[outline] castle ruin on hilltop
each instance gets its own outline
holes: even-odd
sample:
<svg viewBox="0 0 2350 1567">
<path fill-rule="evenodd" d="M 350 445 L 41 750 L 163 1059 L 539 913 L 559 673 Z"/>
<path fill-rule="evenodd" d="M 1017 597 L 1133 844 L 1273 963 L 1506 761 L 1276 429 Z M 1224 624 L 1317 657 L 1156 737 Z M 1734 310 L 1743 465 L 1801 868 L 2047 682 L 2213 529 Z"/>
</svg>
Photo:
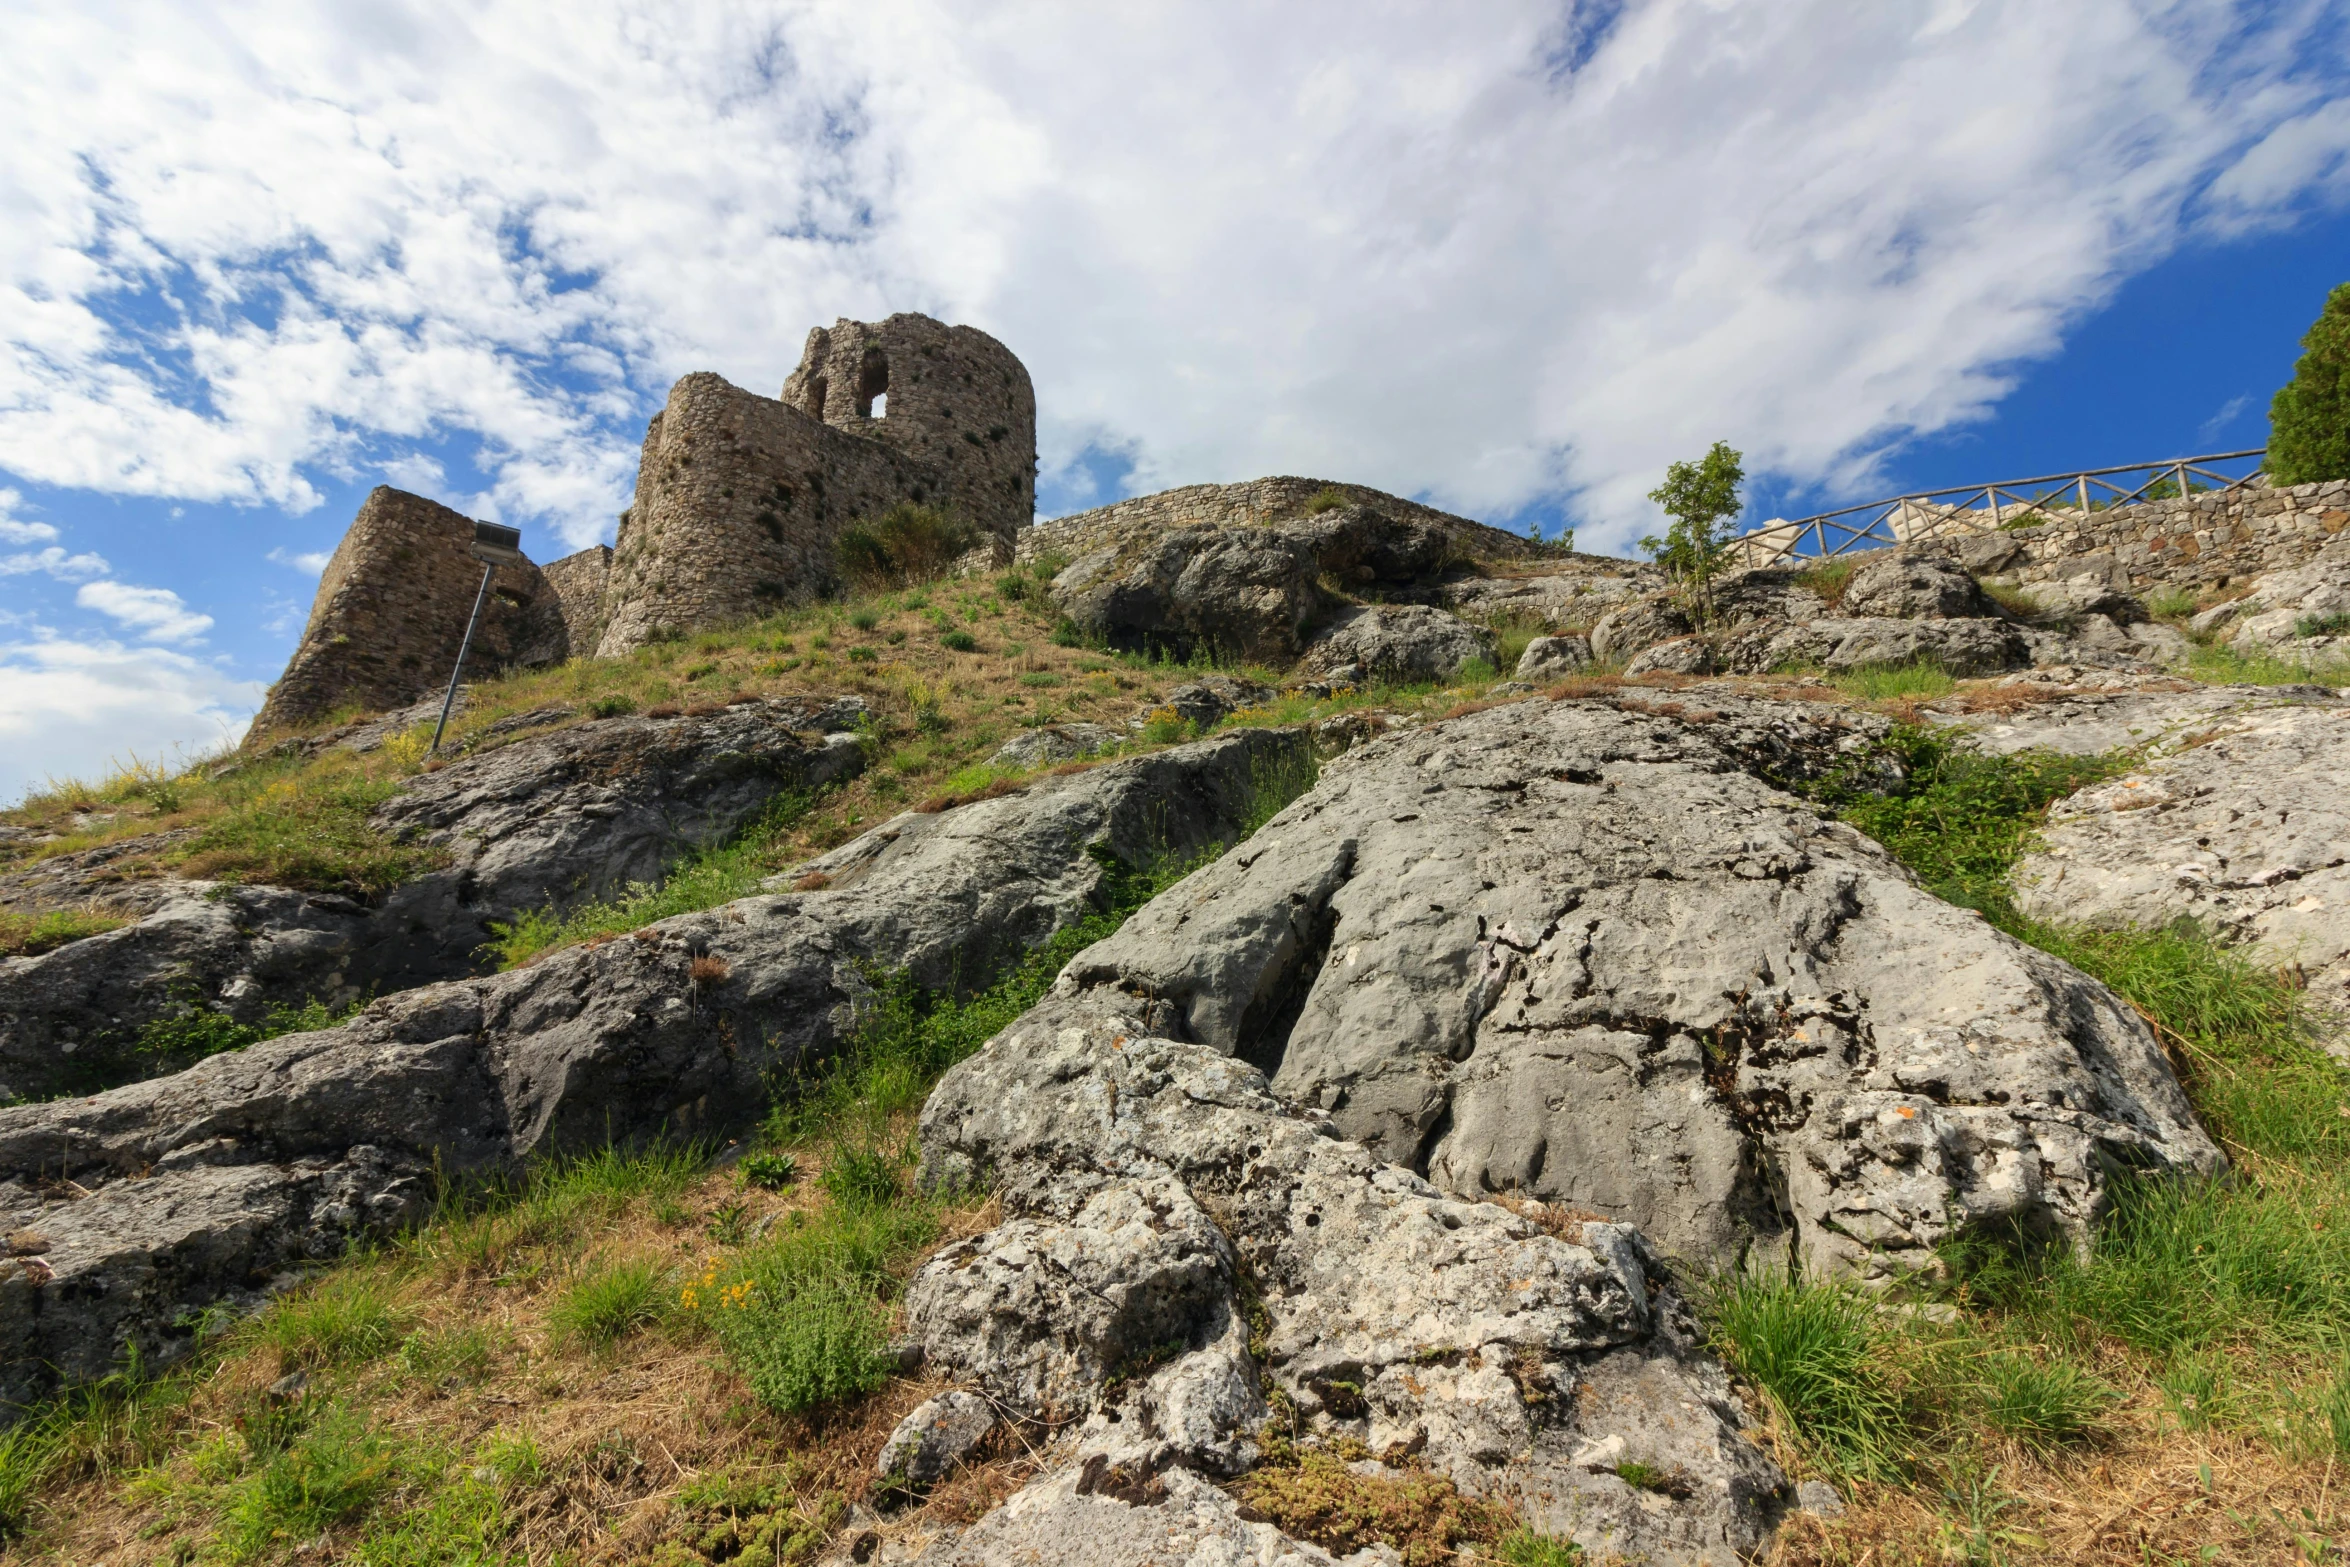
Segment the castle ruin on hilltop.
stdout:
<svg viewBox="0 0 2350 1567">
<path fill-rule="evenodd" d="M 1006 563 L 1035 506 L 1035 395 L 1024 365 L 993 336 L 904 312 L 874 324 L 843 319 L 812 331 L 779 399 L 759 396 L 706 371 L 681 378 L 647 428 L 634 497 L 613 547 L 595 546 L 546 565 L 500 566 L 466 672 L 469 678 L 581 656 L 617 656 L 660 637 L 752 618 L 836 588 L 834 543 L 843 525 L 904 502 L 933 505 L 981 528 Z M 469 518 L 427 499 L 382 486 L 371 493 L 324 573 L 304 635 L 245 738 L 247 747 L 344 710 L 387 710 L 418 700 L 446 683 L 480 579 Z"/>
</svg>

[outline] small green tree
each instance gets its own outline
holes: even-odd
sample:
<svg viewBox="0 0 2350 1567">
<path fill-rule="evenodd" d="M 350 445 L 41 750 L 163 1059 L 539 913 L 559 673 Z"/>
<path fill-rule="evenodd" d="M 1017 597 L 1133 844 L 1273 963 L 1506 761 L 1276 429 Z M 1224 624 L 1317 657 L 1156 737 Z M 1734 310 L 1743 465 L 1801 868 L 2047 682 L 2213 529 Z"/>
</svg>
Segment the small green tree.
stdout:
<svg viewBox="0 0 2350 1567">
<path fill-rule="evenodd" d="M 2273 484 L 2302 484 L 2350 477 L 2350 282 L 2333 288 L 2320 315 L 2302 341 L 2303 350 L 2293 380 L 2276 393 L 2271 403 L 2267 466 Z"/>
<path fill-rule="evenodd" d="M 1712 620 L 1711 581 L 1721 568 L 1733 536 L 1726 525 L 1740 512 L 1739 487 L 1743 480 L 1742 453 L 1718 440 L 1701 461 L 1670 464 L 1664 483 L 1648 495 L 1673 519 L 1663 539 L 1650 534 L 1639 545 L 1665 568 L 1687 606 L 1702 621 Z"/>
</svg>

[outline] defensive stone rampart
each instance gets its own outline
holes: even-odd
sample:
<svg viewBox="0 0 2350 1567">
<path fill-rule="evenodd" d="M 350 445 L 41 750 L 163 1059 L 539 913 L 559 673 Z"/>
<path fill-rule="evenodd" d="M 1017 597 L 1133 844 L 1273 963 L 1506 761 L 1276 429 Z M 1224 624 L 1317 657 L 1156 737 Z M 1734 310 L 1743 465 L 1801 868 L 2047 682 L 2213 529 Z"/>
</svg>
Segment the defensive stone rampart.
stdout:
<svg viewBox="0 0 2350 1567">
<path fill-rule="evenodd" d="M 479 588 L 482 565 L 471 553 L 473 520 L 422 497 L 379 485 L 366 499 L 324 572 L 302 640 L 245 736 L 246 747 L 344 708 L 379 712 L 409 704 L 447 681 Z M 478 678 L 512 666 L 561 661 L 569 647 L 563 604 L 538 567 L 525 563 L 497 568 L 481 625 L 467 659 L 466 676 Z"/>
</svg>

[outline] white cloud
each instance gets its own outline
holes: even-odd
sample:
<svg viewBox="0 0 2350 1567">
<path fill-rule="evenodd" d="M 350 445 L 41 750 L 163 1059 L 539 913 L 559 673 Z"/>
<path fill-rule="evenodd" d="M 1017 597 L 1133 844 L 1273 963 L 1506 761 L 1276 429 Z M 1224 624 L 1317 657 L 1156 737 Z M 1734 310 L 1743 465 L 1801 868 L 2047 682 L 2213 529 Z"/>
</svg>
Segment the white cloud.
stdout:
<svg viewBox="0 0 2350 1567">
<path fill-rule="evenodd" d="M 543 5 L 418 0 L 357 9 L 261 0 L 230 13 L 92 0 L 33 0 L 11 12 L 12 90 L 0 110 L 0 467 L 54 486 L 306 507 L 317 474 L 442 476 L 426 447 L 460 444 L 490 481 L 468 508 L 589 541 L 624 503 L 644 418 L 674 375 L 704 367 L 772 393 L 812 324 L 914 308 L 986 327 L 1022 354 L 1038 381 L 1047 465 L 1068 465 L 1090 441 L 1131 453 L 1139 486 L 1297 470 L 1370 481 L 1487 514 L 1571 496 L 1603 545 L 1638 534 L 1661 466 L 1724 436 L 1783 478 L 1861 483 L 1889 443 L 1976 417 L 2123 278 L 2197 227 L 2239 227 L 2343 192 L 2344 66 L 2320 0 L 2068 0 L 1652 0 L 1622 8 L 1509 0 L 1473 7 L 955 5 L 929 0 L 818 8 L 772 0 L 650 14 L 621 0 L 582 0 L 552 29 Z"/>
<path fill-rule="evenodd" d="M 43 572 L 62 581 L 102 576 L 112 569 L 107 561 L 94 553 L 68 554 L 61 546 L 51 546 L 36 552 L 21 552 L 0 558 L 0 577 Z"/>
<path fill-rule="evenodd" d="M 0 488 L 0 543 L 15 544 L 47 543 L 57 540 L 60 534 L 54 526 L 43 522 L 25 520 L 14 516 L 15 509 L 23 503 L 21 493 L 11 488 Z"/>
<path fill-rule="evenodd" d="M 191 612 L 177 593 L 166 589 L 128 585 L 113 580 L 87 583 L 77 592 L 76 601 L 82 608 L 93 609 L 114 619 L 153 642 L 187 642 L 199 639 L 215 624 L 210 616 Z"/>
<path fill-rule="evenodd" d="M 0 804 L 56 778 L 100 778 L 131 758 L 182 759 L 236 742 L 266 689 L 257 682 L 239 681 L 186 654 L 154 647 L 128 647 L 106 640 L 77 641 L 38 631 L 28 640 L 0 644 Z"/>
<path fill-rule="evenodd" d="M 320 575 L 332 558 L 332 551 L 289 552 L 281 548 L 273 548 L 265 554 L 268 560 L 314 576 Z"/>
</svg>

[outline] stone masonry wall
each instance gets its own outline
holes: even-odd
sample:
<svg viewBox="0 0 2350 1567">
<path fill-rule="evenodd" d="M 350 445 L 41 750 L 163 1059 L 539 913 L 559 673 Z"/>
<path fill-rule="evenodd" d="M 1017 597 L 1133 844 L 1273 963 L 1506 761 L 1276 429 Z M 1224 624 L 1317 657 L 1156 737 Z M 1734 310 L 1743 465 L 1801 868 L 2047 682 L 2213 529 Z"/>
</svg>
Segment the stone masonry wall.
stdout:
<svg viewBox="0 0 2350 1567">
<path fill-rule="evenodd" d="M 2261 484 L 2089 513 L 2053 512 L 2048 523 L 1969 538 L 1959 545 L 1962 557 L 1974 571 L 2026 583 L 2060 580 L 2092 572 L 2135 591 L 2162 588 L 2191 591 L 2211 589 L 2304 562 L 2350 524 L 2350 481 L 2339 480 L 2287 488 Z"/>
<path fill-rule="evenodd" d="M 605 622 L 605 599 L 613 553 L 612 547 L 598 544 L 552 562 L 539 569 L 556 598 L 567 635 L 568 656 L 577 657 L 593 654 L 601 638 Z"/>
<path fill-rule="evenodd" d="M 622 517 L 605 597 L 606 626 L 597 648 L 600 657 L 621 655 L 662 635 L 747 619 L 820 596 L 834 585 L 833 543 L 841 524 L 906 499 L 932 499 L 942 486 L 935 471 L 891 446 L 850 435 L 705 372 L 681 378 L 647 430 L 633 505 Z"/>
<path fill-rule="evenodd" d="M 974 328 L 944 324 L 924 315 L 900 312 L 877 324 L 844 320 L 810 331 L 800 363 L 783 385 L 782 400 L 810 417 L 846 434 L 884 442 L 925 464 L 940 477 L 935 500 L 998 537 L 1005 549 L 1034 516 L 1035 416 L 1034 390 L 1024 366 L 1001 342 Z M 882 399 L 886 417 L 872 417 L 877 399 Z"/>
<path fill-rule="evenodd" d="M 1511 559 L 1534 552 L 1526 538 L 1360 485 L 1293 476 L 1277 476 L 1239 483 L 1193 485 L 1133 498 L 1044 522 L 1023 531 L 1017 540 L 1017 558 L 1025 562 L 1049 553 L 1075 555 L 1095 546 L 1093 541 L 1142 527 L 1154 529 L 1201 524 L 1227 525 L 1281 520 L 1306 514 L 1307 505 L 1324 491 L 1334 491 L 1348 503 L 1363 505 L 1399 519 L 1449 530 L 1469 554 L 1482 559 Z"/>
<path fill-rule="evenodd" d="M 470 554 L 473 520 L 425 498 L 380 486 L 367 497 L 324 572 L 304 636 L 244 738 L 246 747 L 344 708 L 382 712 L 405 705 L 446 684 L 478 591 L 483 566 Z M 475 679 L 509 666 L 560 661 L 568 652 L 561 602 L 536 566 L 498 567 L 465 673 Z"/>
</svg>

